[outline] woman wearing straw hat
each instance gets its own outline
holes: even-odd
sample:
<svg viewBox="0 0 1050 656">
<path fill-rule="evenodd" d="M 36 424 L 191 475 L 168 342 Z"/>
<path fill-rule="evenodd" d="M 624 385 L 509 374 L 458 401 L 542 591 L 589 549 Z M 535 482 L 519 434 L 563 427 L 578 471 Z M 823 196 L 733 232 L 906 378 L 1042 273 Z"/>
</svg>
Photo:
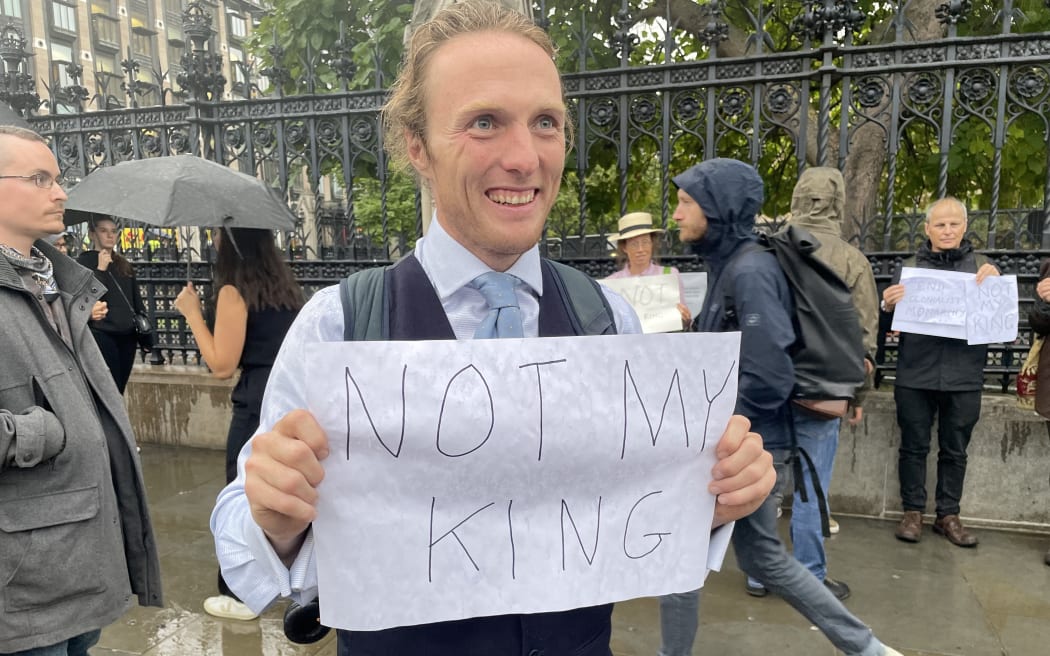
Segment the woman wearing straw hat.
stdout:
<svg viewBox="0 0 1050 656">
<path fill-rule="evenodd" d="M 609 236 L 607 240 L 615 246 L 617 258 L 625 262 L 625 266 L 620 270 L 610 275 L 609 278 L 624 278 L 636 276 L 664 275 L 669 274 L 680 275 L 676 267 L 657 265 L 653 260 L 653 253 L 658 249 L 664 229 L 654 228 L 652 214 L 645 212 L 631 212 L 620 218 L 618 224 L 618 232 Z M 690 312 L 684 301 L 684 289 L 679 276 L 678 280 L 680 295 L 680 299 L 677 306 L 682 317 L 683 327 L 688 327 L 692 320 Z"/>
</svg>

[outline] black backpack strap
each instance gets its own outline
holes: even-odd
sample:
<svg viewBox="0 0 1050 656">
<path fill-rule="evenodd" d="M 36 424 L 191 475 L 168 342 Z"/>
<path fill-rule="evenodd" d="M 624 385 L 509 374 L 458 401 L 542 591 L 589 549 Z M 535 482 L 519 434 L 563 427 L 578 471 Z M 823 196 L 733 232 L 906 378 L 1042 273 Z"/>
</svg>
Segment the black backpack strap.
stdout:
<svg viewBox="0 0 1050 656">
<path fill-rule="evenodd" d="M 375 267 L 356 272 L 340 281 L 340 299 L 342 304 L 344 319 L 344 341 L 379 340 L 383 338 L 383 323 L 386 318 L 384 288 L 384 277 L 387 267 Z"/>
<path fill-rule="evenodd" d="M 739 251 L 727 262 L 721 275 L 732 281 L 736 279 L 736 269 L 745 254 L 772 250 L 767 241 L 750 241 L 742 246 Z M 739 319 L 737 315 L 734 295 L 727 290 L 723 295 L 723 322 L 727 329 L 733 331 L 739 330 Z M 728 290 L 730 285 L 725 285 L 724 289 Z M 694 320 L 694 331 L 696 322 Z"/>
<path fill-rule="evenodd" d="M 551 278 L 558 287 L 558 292 L 569 301 L 571 306 L 570 319 L 578 325 L 577 335 L 600 335 L 616 333 L 615 315 L 598 283 L 582 272 L 570 266 L 549 260 L 541 260 L 551 274 Z"/>
<path fill-rule="evenodd" d="M 792 403 L 788 403 L 788 417 L 791 439 L 791 453 L 787 463 L 792 467 L 793 485 L 794 491 L 798 492 L 800 501 L 807 504 L 809 500 L 804 481 L 803 459 L 810 472 L 810 481 L 817 498 L 817 503 L 820 515 L 822 536 L 826 538 L 830 537 L 830 514 L 828 502 L 812 459 L 807 452 L 798 445 L 797 434 L 794 419 L 795 410 Z"/>
</svg>

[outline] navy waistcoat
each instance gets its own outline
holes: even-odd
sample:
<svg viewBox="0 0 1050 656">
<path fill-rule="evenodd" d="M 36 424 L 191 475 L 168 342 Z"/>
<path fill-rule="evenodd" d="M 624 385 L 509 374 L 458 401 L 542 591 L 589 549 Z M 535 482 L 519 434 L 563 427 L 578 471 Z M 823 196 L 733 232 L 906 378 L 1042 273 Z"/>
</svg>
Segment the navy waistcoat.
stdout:
<svg viewBox="0 0 1050 656">
<path fill-rule="evenodd" d="M 599 606 L 552 613 L 503 615 L 395 628 L 372 632 L 338 631 L 338 656 L 611 656 L 610 642 L 612 603 Z M 389 340 L 456 339 L 436 292 L 416 258 L 410 255 L 386 271 L 384 284 L 388 311 Z M 539 336 L 575 336 L 568 308 L 568 299 L 563 298 L 548 269 L 545 265 L 542 269 L 544 294 L 539 298 Z"/>
</svg>

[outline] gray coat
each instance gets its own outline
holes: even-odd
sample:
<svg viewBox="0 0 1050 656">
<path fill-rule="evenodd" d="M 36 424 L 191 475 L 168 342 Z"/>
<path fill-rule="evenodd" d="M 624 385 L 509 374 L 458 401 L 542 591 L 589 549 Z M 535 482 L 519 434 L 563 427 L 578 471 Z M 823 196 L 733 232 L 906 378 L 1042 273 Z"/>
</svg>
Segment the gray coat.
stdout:
<svg viewBox="0 0 1050 656">
<path fill-rule="evenodd" d="M 105 290 L 89 271 L 40 240 L 35 245 L 52 259 L 61 297 L 69 321 L 74 349 L 70 350 L 45 317 L 42 309 L 8 261 L 0 258 L 0 508 L 0 654 L 49 645 L 110 624 L 127 610 L 135 593 L 141 605 L 161 605 L 160 571 L 141 471 L 124 402 L 87 326 L 92 306 Z"/>
</svg>

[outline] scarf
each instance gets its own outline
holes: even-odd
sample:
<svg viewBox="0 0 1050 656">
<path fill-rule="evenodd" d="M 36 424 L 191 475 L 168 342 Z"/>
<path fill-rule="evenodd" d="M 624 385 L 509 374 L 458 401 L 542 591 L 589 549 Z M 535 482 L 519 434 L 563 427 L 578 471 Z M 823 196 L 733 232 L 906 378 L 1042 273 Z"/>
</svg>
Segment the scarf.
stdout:
<svg viewBox="0 0 1050 656">
<path fill-rule="evenodd" d="M 53 266 L 51 261 L 39 250 L 35 246 L 31 248 L 29 258 L 23 255 L 15 249 L 5 244 L 0 243 L 0 252 L 11 264 L 16 270 L 29 272 L 34 281 L 39 285 L 44 298 L 49 304 L 59 297 L 59 290 L 53 274 Z"/>
</svg>

